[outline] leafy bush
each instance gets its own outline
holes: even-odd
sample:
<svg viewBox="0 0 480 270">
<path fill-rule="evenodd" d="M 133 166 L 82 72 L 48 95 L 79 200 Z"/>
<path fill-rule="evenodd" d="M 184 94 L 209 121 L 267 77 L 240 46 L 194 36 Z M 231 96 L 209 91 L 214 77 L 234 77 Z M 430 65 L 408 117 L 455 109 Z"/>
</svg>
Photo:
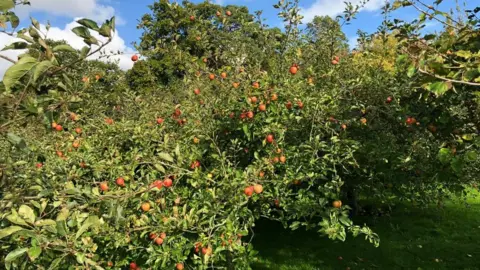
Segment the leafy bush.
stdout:
<svg viewBox="0 0 480 270">
<path fill-rule="evenodd" d="M 101 50 L 109 41 L 114 30 L 114 17 L 100 26 L 88 19 L 82 19 L 73 31 L 85 39 L 87 47 L 79 52 L 66 45 L 48 41 L 34 19 L 23 44 L 13 46 L 30 49 L 7 72 L 3 81 L 2 102 L 0 154 L 2 213 L 0 226 L 1 260 L 7 269 L 46 269 L 144 267 L 155 269 L 213 268 L 248 269 L 256 254 L 250 242 L 255 221 L 262 217 L 281 221 L 286 227 L 314 229 L 334 240 L 345 240 L 347 233 L 362 234 L 374 245 L 379 245 L 379 237 L 367 227 L 353 224 L 349 217 L 352 209 L 346 201 L 356 210 L 358 197 L 365 194 L 385 200 L 394 198 L 427 204 L 445 199 L 451 193 L 473 183 L 478 172 L 478 93 L 471 66 L 478 65 L 474 43 L 464 37 L 479 33 L 473 18 L 459 31 L 459 39 L 443 34 L 436 36 L 412 53 L 412 46 L 424 41 L 407 31 L 412 25 L 386 22 L 374 36 L 364 35 L 356 52 L 349 52 L 340 24 L 348 23 L 358 9 L 350 6 L 339 21 L 317 16 L 303 33 L 298 27 L 301 17 L 296 3 L 280 1 L 275 7 L 288 23 L 285 32 L 262 25 L 261 13 L 252 16 L 245 7 L 185 3 L 181 5 L 162 0 L 151 5 L 152 13 L 143 17 L 140 26 L 145 30 L 138 48 L 144 57 L 126 75 L 113 65 L 85 60 L 88 55 Z M 464 49 L 447 64 L 436 53 L 445 42 L 448 38 L 451 51 L 458 46 Z M 459 74 L 430 72 L 440 64 L 449 65 L 458 63 Z M 402 1 L 385 7 L 385 13 L 412 2 Z M 14 21 L 10 5 L 1 5 L 10 22 Z M 96 40 L 90 31 L 99 33 L 105 40 Z M 422 20 L 413 25 L 420 30 Z"/>
</svg>

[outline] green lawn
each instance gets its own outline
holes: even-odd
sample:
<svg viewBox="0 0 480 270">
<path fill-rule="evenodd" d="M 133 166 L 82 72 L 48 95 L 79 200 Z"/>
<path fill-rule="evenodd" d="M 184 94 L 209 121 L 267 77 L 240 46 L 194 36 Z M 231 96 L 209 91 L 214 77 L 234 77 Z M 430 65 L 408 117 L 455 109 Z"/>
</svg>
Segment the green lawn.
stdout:
<svg viewBox="0 0 480 270">
<path fill-rule="evenodd" d="M 372 224 L 372 218 L 357 219 L 357 223 L 367 222 L 372 229 L 379 234 L 381 241 L 380 247 L 376 248 L 360 237 L 355 239 L 351 237 L 345 242 L 335 242 L 323 237 L 319 237 L 314 231 L 308 232 L 301 230 L 293 232 L 283 229 L 281 225 L 274 222 L 266 221 L 260 222 L 255 230 L 254 246 L 259 252 L 259 261 L 252 265 L 254 269 L 296 270 L 305 269 L 353 269 L 480 269 L 480 203 L 479 192 L 471 193 L 478 196 L 468 198 L 469 208 L 464 204 L 449 202 L 443 210 L 435 208 L 424 210 L 407 207 L 399 207 L 393 212 L 391 217 L 380 217 Z"/>
</svg>

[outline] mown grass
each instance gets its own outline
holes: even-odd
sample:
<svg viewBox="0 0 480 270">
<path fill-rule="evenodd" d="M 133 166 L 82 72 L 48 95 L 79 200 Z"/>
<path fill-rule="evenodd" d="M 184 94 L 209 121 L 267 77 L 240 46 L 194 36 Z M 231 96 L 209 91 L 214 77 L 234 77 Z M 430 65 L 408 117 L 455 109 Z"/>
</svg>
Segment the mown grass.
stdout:
<svg viewBox="0 0 480 270">
<path fill-rule="evenodd" d="M 442 210 L 435 207 L 424 210 L 403 206 L 398 208 L 388 217 L 379 217 L 373 223 L 371 218 L 360 218 L 356 220 L 357 224 L 367 223 L 381 238 L 380 247 L 376 248 L 361 237 L 355 238 L 350 237 L 346 242 L 335 242 L 319 236 L 313 231 L 298 230 L 293 232 L 286 230 L 279 224 L 269 221 L 263 221 L 258 224 L 255 230 L 254 246 L 259 252 L 259 260 L 251 266 L 259 270 L 268 269 L 283 270 L 346 269 L 402 269 L 480 269 L 480 197 L 478 192 L 472 192 L 468 200 L 469 206 L 456 202 L 449 202 Z"/>
</svg>

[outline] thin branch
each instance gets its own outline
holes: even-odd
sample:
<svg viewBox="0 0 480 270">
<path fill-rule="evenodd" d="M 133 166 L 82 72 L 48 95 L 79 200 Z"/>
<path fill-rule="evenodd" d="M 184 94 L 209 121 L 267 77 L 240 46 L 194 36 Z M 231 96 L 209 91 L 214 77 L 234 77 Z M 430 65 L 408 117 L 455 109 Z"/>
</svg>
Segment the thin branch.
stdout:
<svg viewBox="0 0 480 270">
<path fill-rule="evenodd" d="M 476 83 L 463 81 L 456 80 L 447 78 L 434 74 L 428 72 L 419 68 L 419 71 L 424 74 L 446 81 L 448 81 L 454 83 L 470 85 L 475 86 L 480 86 L 480 83 Z"/>
<path fill-rule="evenodd" d="M 424 3 L 420 0 L 415 0 L 426 8 L 429 8 L 430 10 L 430 6 Z M 461 23 L 451 17 L 449 15 L 449 19 L 453 22 L 458 23 L 456 24 L 460 24 Z M 438 9 L 437 10 L 438 12 Z"/>
<path fill-rule="evenodd" d="M 14 64 L 16 63 L 16 61 L 6 56 L 0 54 L 0 58 L 4 59 Z"/>
<path fill-rule="evenodd" d="M 461 28 L 458 28 L 458 27 L 448 23 L 439 19 L 435 16 L 423 10 L 416 5 L 415 4 L 413 1 L 410 1 L 410 2 L 414 8 L 418 10 L 420 12 L 439 22 L 442 24 L 449 26 L 458 30 Z"/>
<path fill-rule="evenodd" d="M 13 32 L 8 32 L 5 30 L 0 30 L 0 33 L 2 33 L 6 34 L 10 36 L 13 36 L 15 28 L 14 30 L 11 31 Z"/>
</svg>

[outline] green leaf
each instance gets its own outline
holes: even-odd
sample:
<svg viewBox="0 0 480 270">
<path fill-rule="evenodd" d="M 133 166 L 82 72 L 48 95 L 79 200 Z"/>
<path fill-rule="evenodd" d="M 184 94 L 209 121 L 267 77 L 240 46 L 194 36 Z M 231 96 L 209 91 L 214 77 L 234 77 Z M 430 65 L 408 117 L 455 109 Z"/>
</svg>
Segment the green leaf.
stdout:
<svg viewBox="0 0 480 270">
<path fill-rule="evenodd" d="M 67 44 L 61 44 L 63 45 L 58 45 L 53 48 L 53 52 L 74 52 L 74 53 L 78 51 L 69 45 Z"/>
<path fill-rule="evenodd" d="M 40 29 L 40 25 L 39 23 L 35 18 L 31 17 L 30 17 L 32 25 L 37 29 Z"/>
<path fill-rule="evenodd" d="M 42 251 L 42 249 L 41 248 L 37 246 L 34 246 L 29 249 L 28 248 L 27 254 L 32 262 L 39 257 Z"/>
<path fill-rule="evenodd" d="M 1 50 L 3 51 L 8 50 L 12 50 L 26 49 L 29 44 L 25 42 L 21 41 L 17 41 L 19 42 L 14 42 L 7 46 L 6 46 Z"/>
<path fill-rule="evenodd" d="M 83 38 L 86 39 L 91 36 L 90 32 L 89 31 L 86 27 L 82 26 L 79 26 L 72 29 L 73 34 L 74 33 L 78 36 Z"/>
<path fill-rule="evenodd" d="M 471 81 L 477 77 L 479 72 L 475 69 L 471 69 L 464 72 L 463 80 L 464 79 L 466 81 Z"/>
<path fill-rule="evenodd" d="M 19 17 L 15 14 L 13 13 L 9 15 L 9 18 L 11 25 L 12 28 L 17 28 L 20 22 Z"/>
<path fill-rule="evenodd" d="M 453 154 L 449 148 L 442 148 L 439 150 L 438 157 L 439 161 L 444 164 L 448 164 L 451 160 L 453 158 Z"/>
<path fill-rule="evenodd" d="M 472 150 L 466 153 L 466 159 L 469 161 L 476 161 L 478 157 L 478 153 L 476 151 Z"/>
<path fill-rule="evenodd" d="M 58 258 L 54 260 L 53 261 L 50 265 L 51 266 L 47 269 L 51 270 L 58 269 L 58 267 L 62 261 L 64 257 L 59 257 L 61 258 Z"/>
<path fill-rule="evenodd" d="M 24 230 L 24 228 L 17 226 L 11 226 L 0 230 L 0 239 L 1 239 L 21 230 Z"/>
<path fill-rule="evenodd" d="M 15 4 L 13 0 L 0 0 L 0 11 L 7 11 L 15 7 Z"/>
<path fill-rule="evenodd" d="M 452 84 L 449 82 L 442 81 L 438 81 L 438 82 L 433 83 L 428 86 L 428 90 L 434 93 L 439 96 L 442 95 L 450 89 L 452 88 Z"/>
<path fill-rule="evenodd" d="M 165 169 L 162 165 L 158 164 L 154 164 L 155 169 L 160 172 L 165 173 Z"/>
<path fill-rule="evenodd" d="M 21 205 L 18 212 L 19 216 L 23 218 L 23 219 L 32 224 L 36 221 L 35 220 L 36 217 L 33 209 L 26 205 Z"/>
<path fill-rule="evenodd" d="M 250 132 L 247 124 L 244 124 L 242 127 L 242 129 L 245 135 L 248 139 L 249 141 L 250 139 Z"/>
<path fill-rule="evenodd" d="M 69 215 L 69 209 L 65 207 L 66 208 L 62 208 L 56 219 L 56 221 L 61 221 L 66 220 Z"/>
<path fill-rule="evenodd" d="M 26 148 L 27 146 L 25 140 L 20 137 L 12 133 L 7 133 L 7 137 L 8 141 L 16 147 L 20 149 Z"/>
<path fill-rule="evenodd" d="M 113 32 L 115 32 L 116 23 L 115 22 L 115 17 L 112 17 L 109 22 L 109 25 Z"/>
<path fill-rule="evenodd" d="M 47 60 L 40 62 L 36 67 L 34 71 L 34 75 L 33 80 L 35 82 L 50 68 L 54 65 L 53 64 L 51 61 Z"/>
<path fill-rule="evenodd" d="M 19 248 L 9 253 L 5 258 L 5 262 L 11 262 L 23 255 L 29 249 L 25 248 Z"/>
<path fill-rule="evenodd" d="M 95 37 L 91 36 L 88 36 L 90 37 L 84 39 L 84 42 L 89 45 L 96 44 L 94 45 L 98 45 L 98 41 Z"/>
<path fill-rule="evenodd" d="M 9 215 L 6 217 L 11 223 L 19 225 L 28 226 L 28 224 L 19 216 L 18 216 L 17 212 L 11 211 L 14 212 L 10 215 Z"/>
<path fill-rule="evenodd" d="M 455 173 L 460 174 L 462 171 L 463 167 L 463 163 L 461 159 L 454 157 L 451 162 L 451 167 Z"/>
<path fill-rule="evenodd" d="M 36 222 L 35 221 L 35 226 L 41 227 L 42 226 L 51 226 L 56 225 L 56 222 L 54 220 L 48 219 L 43 219 L 45 220 L 40 220 Z"/>
<path fill-rule="evenodd" d="M 65 221 L 57 221 L 56 227 L 58 235 L 63 236 L 67 235 L 69 231 L 68 229 Z"/>
<path fill-rule="evenodd" d="M 85 58 L 89 53 L 91 48 L 87 46 L 86 46 L 82 48 L 81 51 L 80 57 L 83 58 Z"/>
<path fill-rule="evenodd" d="M 34 43 L 34 40 L 29 36 L 27 36 L 23 34 L 19 34 L 18 33 L 17 38 L 20 38 L 28 42 L 33 43 Z"/>
<path fill-rule="evenodd" d="M 410 78 L 414 76 L 416 72 L 417 71 L 415 66 L 413 65 L 412 65 L 408 68 L 407 75 Z"/>
<path fill-rule="evenodd" d="M 174 161 L 173 157 L 169 154 L 164 152 L 161 153 L 160 154 L 159 152 L 158 157 L 164 160 L 169 162 L 173 162 Z"/>
<path fill-rule="evenodd" d="M 90 265 L 95 266 L 96 269 L 100 270 L 104 270 L 104 268 L 100 266 L 94 261 L 88 258 L 85 258 L 85 262 Z"/>
<path fill-rule="evenodd" d="M 31 37 L 35 40 L 39 38 L 40 38 L 40 34 L 39 34 L 38 30 L 34 29 L 36 28 L 30 27 L 29 28 L 28 32 Z"/>
<path fill-rule="evenodd" d="M 107 37 L 110 38 L 111 36 L 111 31 L 112 31 L 110 27 L 107 23 L 103 23 L 99 31 L 99 34 L 103 36 L 103 37 Z"/>
<path fill-rule="evenodd" d="M 459 50 L 461 51 L 457 51 L 455 54 L 460 57 L 467 59 L 471 58 L 472 57 L 472 53 L 469 51 Z"/>
<path fill-rule="evenodd" d="M 89 216 L 86 220 L 82 225 L 78 231 L 77 231 L 75 239 L 76 239 L 82 235 L 86 230 L 92 226 L 96 226 L 99 225 L 100 221 L 98 217 L 96 216 Z"/>
<path fill-rule="evenodd" d="M 95 21 L 88 19 L 80 19 L 82 20 L 78 20 L 77 23 L 90 29 L 98 31 L 99 29 L 99 27 Z"/>
<path fill-rule="evenodd" d="M 38 61 L 34 58 L 30 56 L 25 56 L 20 59 L 17 63 L 9 68 L 5 73 L 3 80 L 3 82 L 7 91 L 10 91 L 13 85 L 14 85 L 22 78 L 32 70 L 38 63 Z"/>
<path fill-rule="evenodd" d="M 473 134 L 464 134 L 463 136 L 462 134 L 462 139 L 466 141 L 472 141 L 474 137 Z"/>
</svg>

